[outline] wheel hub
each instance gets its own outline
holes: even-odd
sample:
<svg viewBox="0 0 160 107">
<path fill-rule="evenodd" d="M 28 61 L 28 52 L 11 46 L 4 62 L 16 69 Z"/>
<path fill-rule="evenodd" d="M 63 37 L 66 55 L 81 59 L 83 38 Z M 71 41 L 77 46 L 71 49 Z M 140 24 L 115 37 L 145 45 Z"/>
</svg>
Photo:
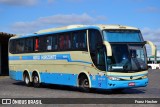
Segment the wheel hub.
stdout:
<svg viewBox="0 0 160 107">
<path fill-rule="evenodd" d="M 34 79 L 34 83 L 38 83 L 39 80 L 37 76 L 35 76 Z"/>
<path fill-rule="evenodd" d="M 26 84 L 30 83 L 29 82 L 29 79 L 26 75 L 25 80 Z"/>
</svg>

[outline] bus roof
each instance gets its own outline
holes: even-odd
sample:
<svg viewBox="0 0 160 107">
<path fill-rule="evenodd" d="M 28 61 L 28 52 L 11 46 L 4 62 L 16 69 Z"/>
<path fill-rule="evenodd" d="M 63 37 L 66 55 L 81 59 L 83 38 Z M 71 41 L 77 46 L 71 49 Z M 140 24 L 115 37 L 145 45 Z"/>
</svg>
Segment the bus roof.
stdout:
<svg viewBox="0 0 160 107">
<path fill-rule="evenodd" d="M 22 35 L 18 35 L 14 37 L 12 37 L 13 39 L 16 38 L 22 38 L 26 37 L 35 36 L 46 34 L 57 33 L 71 31 L 78 30 L 87 29 L 91 28 L 100 30 L 109 29 L 124 29 L 128 30 L 126 29 L 131 30 L 140 30 L 137 28 L 129 26 L 117 25 L 106 25 L 100 24 L 98 25 L 72 25 L 61 27 L 47 29 L 41 30 L 32 34 Z"/>
<path fill-rule="evenodd" d="M 104 25 L 100 24 L 102 25 L 71 25 L 63 27 L 56 28 L 52 28 L 38 31 L 39 32 L 35 32 L 38 34 L 43 33 L 56 31 L 61 30 L 69 29 L 82 28 L 96 28 L 96 27 L 102 30 L 107 29 L 128 29 L 139 30 L 136 28 L 128 26 L 116 25 Z"/>
</svg>

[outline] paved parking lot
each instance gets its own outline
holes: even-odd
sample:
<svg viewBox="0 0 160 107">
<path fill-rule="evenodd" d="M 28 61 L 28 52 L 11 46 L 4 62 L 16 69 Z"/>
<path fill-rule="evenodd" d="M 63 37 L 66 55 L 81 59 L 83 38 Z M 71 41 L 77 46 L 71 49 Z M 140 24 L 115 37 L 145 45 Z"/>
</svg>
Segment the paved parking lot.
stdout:
<svg viewBox="0 0 160 107">
<path fill-rule="evenodd" d="M 86 93 L 80 92 L 78 88 L 62 86 L 52 85 L 44 85 L 40 88 L 28 87 L 22 82 L 13 80 L 8 77 L 0 77 L 0 98 L 160 98 L 160 84 L 159 86 L 160 80 L 160 70 L 150 70 L 149 73 L 149 85 L 146 87 L 137 88 L 129 89 L 125 89 L 123 92 L 119 93 L 115 93 L 111 91 L 99 90 L 95 91 L 91 93 Z"/>
</svg>

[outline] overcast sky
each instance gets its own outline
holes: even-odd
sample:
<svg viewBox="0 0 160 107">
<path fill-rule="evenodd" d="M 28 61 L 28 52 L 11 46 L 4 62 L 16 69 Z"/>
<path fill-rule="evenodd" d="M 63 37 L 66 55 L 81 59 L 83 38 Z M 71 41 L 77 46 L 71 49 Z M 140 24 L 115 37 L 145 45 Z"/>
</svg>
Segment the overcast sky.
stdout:
<svg viewBox="0 0 160 107">
<path fill-rule="evenodd" d="M 17 34 L 31 33 L 35 32 L 39 30 L 48 28 L 68 25 L 73 24 L 118 24 L 131 26 L 139 28 L 141 30 L 145 40 L 149 40 L 154 42 L 157 46 L 159 51 L 160 49 L 160 0 L 0 0 L 0 32 L 5 32 Z M 160 55 L 160 50 L 158 54 Z"/>
</svg>

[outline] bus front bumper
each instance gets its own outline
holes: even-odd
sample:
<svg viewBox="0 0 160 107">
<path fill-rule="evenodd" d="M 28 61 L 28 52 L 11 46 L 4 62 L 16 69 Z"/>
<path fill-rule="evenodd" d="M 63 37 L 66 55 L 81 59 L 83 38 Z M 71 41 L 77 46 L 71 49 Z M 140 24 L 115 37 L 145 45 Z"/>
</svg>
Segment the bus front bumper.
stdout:
<svg viewBox="0 0 160 107">
<path fill-rule="evenodd" d="M 91 88 L 107 89 L 120 89 L 124 88 L 122 89 L 128 88 L 143 87 L 147 86 L 148 84 L 148 78 L 145 78 L 137 80 L 111 80 L 103 76 L 102 79 L 98 79 L 94 80 L 91 78 L 91 82 L 92 84 Z"/>
<path fill-rule="evenodd" d="M 133 80 L 123 81 L 118 81 L 108 80 L 107 85 L 107 89 L 114 89 L 127 88 L 143 87 L 147 86 L 148 84 L 148 78 L 144 78 L 146 79 L 137 80 Z"/>
</svg>

